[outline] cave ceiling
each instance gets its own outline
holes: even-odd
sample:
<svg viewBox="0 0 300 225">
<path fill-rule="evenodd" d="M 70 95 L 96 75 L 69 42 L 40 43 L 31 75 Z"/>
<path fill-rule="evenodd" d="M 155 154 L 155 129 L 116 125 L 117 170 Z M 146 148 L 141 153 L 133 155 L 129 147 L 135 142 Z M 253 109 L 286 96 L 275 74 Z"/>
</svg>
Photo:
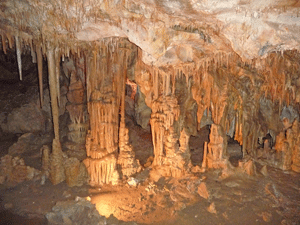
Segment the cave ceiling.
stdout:
<svg viewBox="0 0 300 225">
<path fill-rule="evenodd" d="M 142 49 L 144 63 L 157 66 L 174 65 L 189 63 L 196 63 L 216 57 L 217 52 L 227 56 L 236 52 L 245 62 L 257 58 L 264 57 L 272 51 L 281 51 L 294 49 L 299 50 L 300 34 L 300 22 L 299 18 L 300 10 L 300 2 L 296 0 L 269 0 L 265 1 L 253 0 L 224 0 L 220 1 L 196 0 L 145 0 L 141 1 L 133 0 L 103 0 L 99 1 L 91 0 L 69 0 L 65 1 L 59 0 L 2 0 L 0 4 L 0 27 L 2 38 L 11 46 L 14 41 L 14 36 L 22 39 L 25 45 L 48 44 L 70 51 L 76 52 L 80 49 L 86 48 L 86 43 L 109 37 L 125 37 Z"/>
</svg>

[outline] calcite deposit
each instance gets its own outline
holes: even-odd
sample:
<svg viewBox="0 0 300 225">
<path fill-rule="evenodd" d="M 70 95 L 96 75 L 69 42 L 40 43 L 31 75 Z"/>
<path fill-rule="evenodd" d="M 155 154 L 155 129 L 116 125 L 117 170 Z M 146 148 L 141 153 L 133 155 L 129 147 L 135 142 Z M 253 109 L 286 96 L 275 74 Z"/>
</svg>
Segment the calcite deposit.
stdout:
<svg viewBox="0 0 300 225">
<path fill-rule="evenodd" d="M 40 101 L 43 106 L 43 60 L 47 58 L 54 136 L 49 165 L 49 177 L 55 185 L 64 180 L 66 174 L 74 174 L 83 160 L 89 175 L 90 184 L 118 183 L 119 177 L 132 175 L 141 169 L 128 140 L 130 133 L 125 123 L 125 101 L 126 83 L 134 87 L 130 97 L 135 104 L 137 123 L 146 129 L 150 123 L 154 152 L 154 158 L 151 167 L 152 175 L 180 178 L 192 172 L 189 140 L 204 124 L 210 126 L 209 142 L 205 146 L 202 168 L 223 168 L 228 164 L 227 143 L 228 136 L 235 139 L 242 147 L 243 157 L 259 158 L 262 139 L 268 163 L 284 170 L 300 171 L 299 124 L 300 83 L 299 68 L 300 25 L 298 1 L 239 1 L 235 0 L 219 1 L 182 0 L 170 1 L 133 0 L 117 1 L 102 0 L 98 1 L 29 0 L 25 1 L 5 0 L 0 2 L 0 30 L 3 52 L 13 48 L 16 54 L 20 79 L 22 80 L 22 54 L 30 52 L 33 62 L 37 63 L 40 89 Z M 61 66 L 68 80 L 67 109 L 71 121 L 67 137 L 69 142 L 61 145 L 59 125 L 59 117 Z M 68 159 L 68 166 L 64 168 L 63 163 L 65 155 L 61 146 L 67 149 L 68 157 L 78 159 Z M 76 183 L 73 176 L 66 181 L 72 186 Z"/>
</svg>

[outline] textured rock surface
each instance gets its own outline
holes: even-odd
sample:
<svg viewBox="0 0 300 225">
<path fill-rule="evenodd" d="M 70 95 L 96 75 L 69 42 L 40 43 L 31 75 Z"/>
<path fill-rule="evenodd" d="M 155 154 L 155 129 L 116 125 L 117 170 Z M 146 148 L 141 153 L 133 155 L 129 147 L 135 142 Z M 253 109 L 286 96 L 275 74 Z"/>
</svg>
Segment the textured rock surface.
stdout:
<svg viewBox="0 0 300 225">
<path fill-rule="evenodd" d="M 26 32 L 27 38 L 40 37 L 49 40 L 55 37 L 59 40 L 71 42 L 81 40 L 92 41 L 111 36 L 126 37 L 141 48 L 144 53 L 144 61 L 148 63 L 162 64 L 184 62 L 197 61 L 201 52 L 210 56 L 216 51 L 230 52 L 234 50 L 245 59 L 249 59 L 264 55 L 273 50 L 284 50 L 299 47 L 299 5 L 298 1 L 278 1 L 268 0 L 263 2 L 257 1 L 247 1 L 241 2 L 237 0 L 217 1 L 199 1 L 195 0 L 181 1 L 141 1 L 129 0 L 115 3 L 111 1 L 67 2 L 56 0 L 51 2 L 45 1 L 37 2 L 32 0 L 27 2 L 2 1 L 1 6 L 6 9 L 0 16 L 6 19 L 2 29 L 12 31 L 16 29 Z M 23 26 L 23 21 L 12 16 L 16 11 L 26 17 L 26 26 Z"/>
<path fill-rule="evenodd" d="M 52 208 L 52 212 L 47 213 L 46 215 L 47 221 L 48 219 L 48 224 L 53 225 L 67 225 L 71 224 L 78 225 L 102 225 L 107 224 L 106 222 L 106 218 L 99 215 L 98 211 L 96 209 L 95 205 L 94 205 L 90 202 L 84 199 L 78 199 L 78 201 L 73 201 L 57 202 L 55 206 Z"/>
<path fill-rule="evenodd" d="M 2 129 L 6 132 L 17 133 L 40 132 L 45 132 L 46 128 L 46 116 L 44 112 L 40 109 L 38 105 L 34 104 L 27 104 L 11 112 L 7 117 L 7 122 L 3 124 L 1 124 Z"/>
<path fill-rule="evenodd" d="M 18 157 L 13 157 L 10 155 L 6 155 L 1 158 L 0 169 L 0 184 L 2 184 L 6 182 L 6 184 L 14 186 L 22 182 L 27 180 L 38 179 L 40 178 L 40 171 L 39 171 L 34 168 L 27 166 L 26 165 L 23 159 Z"/>
<path fill-rule="evenodd" d="M 66 182 L 70 187 L 77 186 L 82 186 L 82 185 L 87 183 L 88 179 L 88 176 L 85 165 L 76 158 L 69 158 L 65 161 L 64 166 L 66 178 Z"/>
</svg>

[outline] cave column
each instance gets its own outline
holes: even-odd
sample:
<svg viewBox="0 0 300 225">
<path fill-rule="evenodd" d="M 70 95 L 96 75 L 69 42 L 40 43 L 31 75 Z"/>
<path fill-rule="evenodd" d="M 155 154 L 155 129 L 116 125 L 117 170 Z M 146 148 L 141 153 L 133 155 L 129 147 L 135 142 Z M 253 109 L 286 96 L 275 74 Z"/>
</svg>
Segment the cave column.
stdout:
<svg viewBox="0 0 300 225">
<path fill-rule="evenodd" d="M 135 158 L 135 154 L 132 147 L 129 143 L 129 131 L 127 127 L 126 129 L 125 118 L 125 102 L 126 88 L 126 84 L 125 82 L 127 78 L 127 59 L 126 55 L 128 54 L 128 49 L 124 48 L 119 50 L 124 51 L 125 51 L 124 61 L 123 62 L 122 66 L 123 76 L 122 91 L 120 116 L 119 137 L 119 152 L 117 164 L 118 164 L 118 171 L 120 172 L 120 176 L 124 179 L 125 179 L 133 175 L 141 170 L 141 167 L 139 162 L 140 161 Z"/>
<path fill-rule="evenodd" d="M 119 110 L 121 94 L 123 78 L 119 76 L 120 68 L 116 67 L 121 63 L 117 61 L 119 57 L 117 53 L 113 53 L 111 44 L 101 44 L 101 50 L 96 47 L 87 59 L 87 94 L 88 92 L 87 100 L 88 110 L 90 121 L 90 129 L 87 134 L 86 143 L 87 159 L 83 160 L 90 176 L 90 185 L 100 185 L 106 183 L 117 184 L 119 177 L 117 170 L 117 156 L 118 144 Z M 111 70 L 114 66 L 115 71 Z"/>
<path fill-rule="evenodd" d="M 48 47 L 47 52 L 48 66 L 49 80 L 50 92 L 51 104 L 52 114 L 54 129 L 54 137 L 52 145 L 52 153 L 50 159 L 50 179 L 53 184 L 57 184 L 65 180 L 65 176 L 63 164 L 63 152 L 62 152 L 60 140 L 59 135 L 59 111 L 58 107 L 57 88 L 56 72 L 55 55 L 54 50 L 49 44 Z"/>
<path fill-rule="evenodd" d="M 68 126 L 69 131 L 67 136 L 69 140 L 65 143 L 65 147 L 68 149 L 67 153 L 69 157 L 74 157 L 80 160 L 82 160 L 86 158 L 85 144 L 86 140 L 86 135 L 88 128 L 88 119 L 86 103 L 86 92 L 84 87 L 85 83 L 85 74 L 83 69 L 84 65 L 84 61 L 82 57 L 76 61 L 77 65 L 76 68 L 72 59 L 67 62 L 64 62 L 64 68 L 66 68 L 66 71 L 70 70 L 70 74 L 65 74 L 66 76 L 70 76 L 70 81 L 69 90 L 67 94 L 68 101 L 66 108 L 70 116 L 71 122 Z"/>
<path fill-rule="evenodd" d="M 59 140 L 59 114 L 57 94 L 56 74 L 55 61 L 54 49 L 48 46 L 47 56 L 48 62 L 48 68 L 49 80 L 50 92 L 51 104 L 52 114 L 54 129 L 54 137 Z"/>
<path fill-rule="evenodd" d="M 180 133 L 180 130 L 178 122 L 180 114 L 180 108 L 177 99 L 174 95 L 170 95 L 166 96 L 162 94 L 153 102 L 152 107 L 152 112 L 150 122 L 151 126 L 153 143 L 154 149 L 154 156 L 153 167 L 151 173 L 153 177 L 157 177 L 157 173 L 160 176 L 170 176 L 178 178 L 184 175 L 187 171 L 190 165 L 190 158 L 187 153 L 188 151 L 188 136 L 184 131 Z"/>
</svg>

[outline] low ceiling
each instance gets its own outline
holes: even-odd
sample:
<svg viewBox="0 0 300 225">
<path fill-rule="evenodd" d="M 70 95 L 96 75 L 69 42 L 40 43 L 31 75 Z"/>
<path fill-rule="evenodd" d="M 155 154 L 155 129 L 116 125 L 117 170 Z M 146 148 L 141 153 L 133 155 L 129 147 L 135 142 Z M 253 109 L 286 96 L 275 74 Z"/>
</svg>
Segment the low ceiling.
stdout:
<svg viewBox="0 0 300 225">
<path fill-rule="evenodd" d="M 49 42 L 55 46 L 81 47 L 82 42 L 100 40 L 106 37 L 126 37 L 133 43 L 140 47 L 143 52 L 143 60 L 146 64 L 158 66 L 169 65 L 175 65 L 200 61 L 208 58 L 228 56 L 235 52 L 245 61 L 264 56 L 273 51 L 283 51 L 289 49 L 299 49 L 300 39 L 300 0 L 294 0 L 169 0 L 50 0 L 2 0 L 0 4 L 0 29 L 2 36 L 2 40 L 13 41 L 13 36 L 20 36 L 24 42 L 44 43 Z"/>
</svg>

